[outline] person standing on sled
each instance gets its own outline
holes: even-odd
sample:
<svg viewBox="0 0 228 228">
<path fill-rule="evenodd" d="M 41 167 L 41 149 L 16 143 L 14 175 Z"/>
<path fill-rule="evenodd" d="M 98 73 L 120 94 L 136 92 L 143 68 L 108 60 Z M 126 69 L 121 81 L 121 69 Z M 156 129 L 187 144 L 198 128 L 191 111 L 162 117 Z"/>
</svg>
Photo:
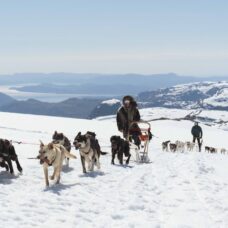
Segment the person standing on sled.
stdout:
<svg viewBox="0 0 228 228">
<path fill-rule="evenodd" d="M 201 147 L 202 145 L 201 140 L 203 136 L 203 132 L 201 127 L 199 126 L 198 122 L 195 122 L 194 126 L 192 128 L 191 132 L 193 136 L 193 140 L 194 144 L 196 140 L 197 140 L 199 148 L 200 153 L 201 151 Z"/>
<path fill-rule="evenodd" d="M 125 96 L 122 101 L 123 103 L 122 107 L 118 110 L 116 119 L 117 123 L 118 130 L 123 133 L 123 137 L 128 140 L 133 140 L 136 146 L 137 145 L 139 147 L 141 142 L 140 141 L 139 137 L 141 133 L 139 126 L 136 123 L 134 124 L 131 123 L 140 121 L 140 115 L 139 111 L 137 107 L 137 103 L 136 102 L 132 96 Z M 130 138 L 127 137 L 130 136 Z"/>
</svg>

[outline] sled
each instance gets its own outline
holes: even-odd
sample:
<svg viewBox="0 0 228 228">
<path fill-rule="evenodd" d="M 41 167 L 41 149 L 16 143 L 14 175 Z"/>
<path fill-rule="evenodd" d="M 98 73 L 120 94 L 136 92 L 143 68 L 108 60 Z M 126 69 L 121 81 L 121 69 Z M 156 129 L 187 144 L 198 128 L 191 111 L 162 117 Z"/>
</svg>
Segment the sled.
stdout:
<svg viewBox="0 0 228 228">
<path fill-rule="evenodd" d="M 129 127 L 130 131 L 128 134 L 127 140 L 129 141 L 131 153 L 132 154 L 135 161 L 135 162 L 140 163 L 149 163 L 150 161 L 148 154 L 149 148 L 150 139 L 151 135 L 150 128 L 151 130 L 151 125 L 149 122 L 145 121 L 141 121 L 137 122 L 132 122 L 130 126 Z M 140 146 L 135 145 L 135 144 L 132 140 L 132 133 L 135 133 L 133 132 L 137 132 L 141 143 Z M 132 128 L 135 124 L 137 127 L 138 128 Z"/>
</svg>

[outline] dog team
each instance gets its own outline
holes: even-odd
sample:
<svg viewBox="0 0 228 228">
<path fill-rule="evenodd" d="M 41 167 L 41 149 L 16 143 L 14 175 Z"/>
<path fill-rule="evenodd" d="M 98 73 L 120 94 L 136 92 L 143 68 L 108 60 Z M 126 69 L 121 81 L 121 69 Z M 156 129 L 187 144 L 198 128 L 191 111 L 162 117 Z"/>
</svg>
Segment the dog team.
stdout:
<svg viewBox="0 0 228 228">
<path fill-rule="evenodd" d="M 125 96 L 123 99 L 123 106 L 117 111 L 117 126 L 120 132 L 122 132 L 124 138 L 115 135 L 110 138 L 111 148 L 112 153 L 111 164 L 115 165 L 115 157 L 117 156 L 120 164 L 123 164 L 123 157 L 126 156 L 126 164 L 129 163 L 131 155 L 129 142 L 133 142 L 136 146 L 140 147 L 140 130 L 136 122 L 133 126 L 130 123 L 140 121 L 140 114 L 136 102 L 132 96 Z M 70 153 L 72 147 L 69 139 L 62 133 L 55 131 L 53 135 L 51 143 L 45 144 L 40 140 L 40 146 L 39 153 L 37 157 L 40 161 L 40 163 L 43 167 L 46 186 L 49 186 L 48 169 L 49 165 L 53 167 L 53 173 L 50 177 L 51 180 L 54 180 L 59 183 L 64 160 L 66 160 L 66 164 L 69 165 L 69 159 L 76 159 L 76 156 Z M 102 152 L 95 133 L 89 131 L 84 135 L 79 132 L 72 143 L 76 150 L 79 150 L 83 174 L 89 171 L 93 171 L 95 166 L 100 170 L 100 156 L 107 153 Z M 22 170 L 14 147 L 10 141 L 6 140 L 0 140 L 0 166 L 3 167 L 8 171 L 13 174 L 14 172 L 12 164 L 12 161 L 15 161 L 18 171 L 22 173 Z"/>
<path fill-rule="evenodd" d="M 131 157 L 130 150 L 130 143 L 134 143 L 137 148 L 144 147 L 141 145 L 142 133 L 137 123 L 141 119 L 137 104 L 133 97 L 129 96 L 125 96 L 123 99 L 123 106 L 118 110 L 116 119 L 118 130 L 123 134 L 123 138 L 115 135 L 110 138 L 111 148 L 111 164 L 115 165 L 115 156 L 119 160 L 119 164 L 123 164 L 125 156 L 126 162 L 128 165 Z M 76 156 L 70 153 L 72 146 L 69 139 L 62 133 L 55 131 L 52 137 L 52 141 L 46 145 L 40 140 L 40 147 L 38 156 L 36 158 L 40 160 L 40 163 L 43 167 L 46 186 L 49 186 L 48 166 L 52 166 L 54 171 L 50 178 L 58 183 L 60 182 L 61 173 L 64 160 L 66 161 L 66 165 L 69 166 L 69 159 L 76 159 Z M 102 152 L 95 133 L 88 131 L 86 134 L 78 133 L 74 139 L 73 144 L 76 150 L 79 150 L 82 168 L 83 173 L 93 171 L 95 166 L 100 170 L 100 156 L 107 153 Z M 186 148 L 189 151 L 193 151 L 198 143 L 198 148 L 201 152 L 203 133 L 201 127 L 196 123 L 192 128 L 193 142 L 185 142 L 177 141 L 172 144 L 170 140 L 162 143 L 162 150 L 165 151 L 178 152 L 176 151 L 184 152 Z M 14 173 L 12 162 L 13 160 L 16 164 L 17 168 L 19 172 L 22 172 L 22 168 L 20 164 L 14 147 L 9 140 L 0 139 L 0 166 L 4 168 L 12 174 Z M 218 149 L 206 146 L 205 151 L 212 153 L 217 153 Z M 148 137 L 151 141 L 152 135 L 149 129 Z M 225 153 L 228 152 L 227 150 L 221 148 L 221 153 Z"/>
<path fill-rule="evenodd" d="M 197 121 L 192 128 L 191 132 L 193 137 L 193 141 L 192 142 L 188 141 L 186 142 L 178 141 L 178 140 L 174 143 L 173 144 L 170 140 L 162 142 L 162 150 L 168 152 L 168 151 L 173 152 L 178 152 L 191 151 L 198 150 L 200 153 L 203 143 L 203 139 L 202 141 L 203 133 L 202 129 L 199 125 Z M 228 150 L 227 150 L 224 148 L 219 149 L 217 148 L 206 146 L 205 147 L 205 152 L 212 153 L 217 153 L 220 151 L 221 155 L 222 154 L 228 153 Z M 197 145 L 196 143 L 197 140 Z"/>
</svg>

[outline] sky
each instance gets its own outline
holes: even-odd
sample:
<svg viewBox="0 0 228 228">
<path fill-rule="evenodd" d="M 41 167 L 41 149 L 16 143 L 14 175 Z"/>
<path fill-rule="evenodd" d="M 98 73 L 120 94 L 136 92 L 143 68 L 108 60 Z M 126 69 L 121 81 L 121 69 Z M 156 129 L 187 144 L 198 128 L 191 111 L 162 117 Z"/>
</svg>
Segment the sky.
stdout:
<svg viewBox="0 0 228 228">
<path fill-rule="evenodd" d="M 152 74 L 174 72 L 181 75 L 206 76 L 228 76 L 228 0 L 222 0 L 19 0 L 0 0 L 0 74 L 8 74 L 26 72 L 42 72 L 46 73 L 55 72 L 96 73 L 131 73 Z"/>
</svg>

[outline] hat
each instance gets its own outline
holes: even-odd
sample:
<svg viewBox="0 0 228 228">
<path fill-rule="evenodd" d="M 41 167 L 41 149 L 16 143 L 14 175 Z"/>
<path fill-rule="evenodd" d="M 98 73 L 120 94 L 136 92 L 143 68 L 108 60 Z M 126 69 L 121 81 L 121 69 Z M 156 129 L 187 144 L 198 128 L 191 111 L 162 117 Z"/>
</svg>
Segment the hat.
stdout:
<svg viewBox="0 0 228 228">
<path fill-rule="evenodd" d="M 125 96 L 124 96 L 122 100 L 123 105 L 125 102 L 126 101 L 133 102 L 134 100 L 134 98 L 132 96 L 129 95 Z"/>
</svg>

